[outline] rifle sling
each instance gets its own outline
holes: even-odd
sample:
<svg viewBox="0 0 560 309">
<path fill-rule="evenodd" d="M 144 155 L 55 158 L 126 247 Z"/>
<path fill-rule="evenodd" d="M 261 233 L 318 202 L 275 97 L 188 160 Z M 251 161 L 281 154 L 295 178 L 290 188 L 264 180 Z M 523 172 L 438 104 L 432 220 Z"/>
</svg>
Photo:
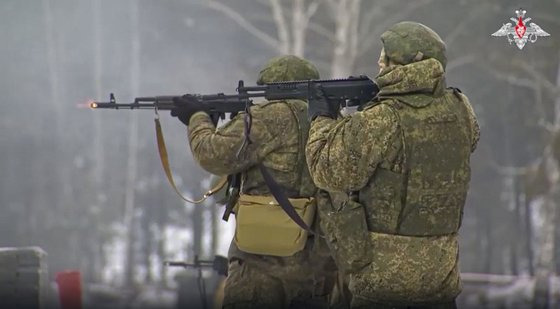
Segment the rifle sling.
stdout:
<svg viewBox="0 0 560 309">
<path fill-rule="evenodd" d="M 299 226 L 306 231 L 313 235 L 317 235 L 303 220 L 298 214 L 284 193 L 283 189 L 280 186 L 274 179 L 264 165 L 261 162 L 258 166 L 263 176 L 264 180 L 268 187 L 271 193 L 285 213 Z"/>
<path fill-rule="evenodd" d="M 201 198 L 194 200 L 184 197 L 177 188 L 175 183 L 173 177 L 169 164 L 168 154 L 164 139 L 160 122 L 158 116 L 153 120 L 155 121 L 156 135 L 158 147 L 158 150 L 163 169 L 171 186 L 178 195 L 185 201 L 190 203 L 197 204 L 201 203 L 211 196 L 215 193 L 223 188 L 227 182 L 227 176 L 221 177 L 217 184 L 203 195 Z"/>
<path fill-rule="evenodd" d="M 227 182 L 227 176 L 223 176 L 220 180 L 217 185 L 204 194 L 202 198 L 196 200 L 192 200 L 183 196 L 176 186 L 169 164 L 168 154 L 163 135 L 159 117 L 157 117 L 153 120 L 155 121 L 156 135 L 158 146 L 158 150 L 163 169 L 171 186 L 178 195 L 186 202 L 197 204 L 201 203 L 216 192 L 223 188 Z M 270 174 L 264 165 L 261 163 L 259 167 L 265 182 L 269 188 L 270 192 L 274 197 L 285 213 L 299 226 L 306 231 L 313 235 L 316 234 L 303 220 L 296 212 L 293 206 L 285 195 L 282 189 Z"/>
</svg>

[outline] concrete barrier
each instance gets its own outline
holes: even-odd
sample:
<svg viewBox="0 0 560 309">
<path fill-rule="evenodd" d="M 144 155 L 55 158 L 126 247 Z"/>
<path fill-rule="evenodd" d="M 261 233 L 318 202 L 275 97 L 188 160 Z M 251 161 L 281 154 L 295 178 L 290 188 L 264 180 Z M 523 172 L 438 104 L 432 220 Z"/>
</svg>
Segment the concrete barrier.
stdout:
<svg viewBox="0 0 560 309">
<path fill-rule="evenodd" d="M 0 248 L 0 308 L 45 308 L 47 299 L 48 287 L 48 276 L 46 259 L 47 253 L 38 247 L 24 247 L 20 248 Z"/>
</svg>

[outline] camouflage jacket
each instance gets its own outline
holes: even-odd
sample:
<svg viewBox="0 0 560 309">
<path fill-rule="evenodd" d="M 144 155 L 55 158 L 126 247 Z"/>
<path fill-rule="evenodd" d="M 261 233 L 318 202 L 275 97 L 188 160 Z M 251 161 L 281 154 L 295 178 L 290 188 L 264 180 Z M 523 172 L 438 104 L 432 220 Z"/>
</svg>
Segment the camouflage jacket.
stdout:
<svg viewBox="0 0 560 309">
<path fill-rule="evenodd" d="M 392 66 L 382 71 L 376 80 L 380 91 L 377 99 L 359 112 L 336 120 L 320 116 L 312 122 L 306 152 L 309 169 L 317 187 L 329 191 L 332 202 L 332 210 L 319 209 L 322 225 L 338 263 L 350 273 L 350 289 L 357 304 L 359 299 L 376 302 L 415 304 L 452 300 L 461 290 L 458 269 L 458 247 L 456 233 L 459 227 L 470 175 L 469 158 L 479 139 L 479 128 L 469 100 L 457 90 L 446 89 L 443 66 L 434 58 L 406 65 Z M 359 204 L 352 198 L 357 191 Z"/>
<path fill-rule="evenodd" d="M 387 104 L 380 104 L 384 99 L 379 102 L 371 102 L 374 106 L 336 120 L 321 116 L 312 122 L 306 152 L 307 162 L 313 179 L 317 187 L 332 192 L 349 192 L 358 191 L 366 186 L 380 164 L 384 162 L 394 162 L 400 154 L 402 148 L 400 136 L 402 132 L 398 117 Z M 428 60 L 405 66 L 394 66 L 380 73 L 378 81 L 393 71 L 403 71 L 412 67 L 420 71 L 427 70 L 438 70 L 441 72 L 436 77 L 428 76 L 425 81 L 432 88 L 443 76 L 443 68 L 436 69 L 431 66 L 436 66 L 432 60 Z M 410 79 L 400 80 L 398 86 L 389 82 L 380 89 L 382 95 L 385 91 L 386 97 L 403 92 L 415 95 L 411 88 L 421 83 Z M 480 130 L 472 107 L 464 95 L 460 95 L 465 99 L 464 103 L 469 113 L 472 131 L 472 151 L 474 151 L 480 136 Z"/>
<path fill-rule="evenodd" d="M 269 189 L 264 181 L 257 164 L 262 163 L 270 172 L 278 184 L 282 186 L 289 197 L 308 197 L 314 195 L 315 189 L 306 168 L 303 153 L 305 140 L 301 143 L 300 138 L 307 139 L 307 133 L 300 137 L 299 126 L 295 112 L 299 110 L 304 113 L 307 109 L 307 105 L 304 101 L 290 100 L 288 101 L 273 101 L 255 105 L 251 107 L 250 111 L 252 122 L 249 136 L 250 142 L 240 151 L 245 139 L 244 132 L 245 128 L 244 119 L 245 113 L 241 112 L 229 122 L 220 128 L 216 128 L 207 114 L 200 112 L 193 115 L 188 128 L 190 145 L 194 159 L 207 171 L 216 175 L 226 175 L 238 173 L 242 173 L 242 185 L 241 192 L 250 195 L 269 195 Z"/>
<path fill-rule="evenodd" d="M 309 123 L 307 121 L 307 103 L 299 100 L 288 100 L 286 101 L 272 101 L 254 105 L 250 110 L 252 121 L 250 136 L 251 143 L 247 145 L 238 158 L 237 154 L 244 141 L 244 113 L 240 113 L 229 122 L 220 128 L 216 128 L 206 113 L 199 112 L 193 115 L 188 128 L 190 145 L 194 158 L 204 169 L 213 174 L 224 175 L 242 172 L 242 183 L 241 192 L 250 195 L 269 195 L 269 190 L 262 176 L 257 164 L 262 163 L 289 197 L 309 197 L 315 194 L 316 188 L 312 181 L 305 163 L 304 149 L 308 134 Z M 296 253 L 293 257 L 285 258 L 266 256 L 258 256 L 243 252 L 232 242 L 229 253 L 230 258 L 237 257 L 267 266 L 277 263 L 268 260 L 283 260 L 282 265 L 304 265 L 310 256 L 323 256 L 319 259 L 324 259 L 328 258 L 328 252 L 322 242 L 315 242 L 308 245 L 313 249 Z M 301 115 L 298 120 L 297 113 Z"/>
</svg>

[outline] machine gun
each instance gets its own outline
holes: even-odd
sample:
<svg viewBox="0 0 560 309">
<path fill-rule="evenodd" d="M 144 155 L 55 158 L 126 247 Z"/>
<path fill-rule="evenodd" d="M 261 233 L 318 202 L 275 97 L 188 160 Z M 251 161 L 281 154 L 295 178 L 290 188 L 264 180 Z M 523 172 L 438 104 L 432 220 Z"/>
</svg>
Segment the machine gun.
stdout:
<svg viewBox="0 0 560 309">
<path fill-rule="evenodd" d="M 194 95 L 202 104 L 206 105 L 209 114 L 216 123 L 219 118 L 224 119 L 226 113 L 234 114 L 246 110 L 253 104 L 252 99 L 260 97 L 270 100 L 277 100 L 294 99 L 309 100 L 309 91 L 311 84 L 317 84 L 321 86 L 327 100 L 339 103 L 342 107 L 349 106 L 358 106 L 368 102 L 378 93 L 378 86 L 366 76 L 360 76 L 343 79 L 290 81 L 270 83 L 254 86 L 245 86 L 243 80 L 238 81 L 237 94 L 228 95 L 221 93 L 206 95 Z M 136 97 L 133 103 L 117 103 L 112 93 L 109 102 L 92 102 L 89 106 L 94 109 L 140 109 L 163 110 L 171 110 L 177 107 L 172 100 L 182 96 L 172 96 Z"/>
<path fill-rule="evenodd" d="M 227 276 L 228 262 L 227 258 L 222 256 L 216 255 L 213 260 L 200 260 L 197 255 L 196 255 L 193 263 L 189 263 L 181 261 L 164 261 L 164 266 L 178 267 L 199 269 L 206 268 L 211 268 L 219 274 L 223 276 Z"/>
<path fill-rule="evenodd" d="M 190 263 L 179 261 L 164 261 L 164 266 L 178 267 L 182 267 L 186 269 L 191 268 L 196 269 L 198 274 L 197 279 L 197 283 L 201 300 L 202 308 L 208 308 L 206 297 L 206 288 L 204 280 L 202 273 L 202 268 L 211 268 L 215 271 L 222 276 L 227 276 L 228 266 L 228 259 L 222 256 L 216 255 L 212 261 L 208 260 L 200 260 L 196 254 L 195 256 L 194 263 Z"/>
</svg>

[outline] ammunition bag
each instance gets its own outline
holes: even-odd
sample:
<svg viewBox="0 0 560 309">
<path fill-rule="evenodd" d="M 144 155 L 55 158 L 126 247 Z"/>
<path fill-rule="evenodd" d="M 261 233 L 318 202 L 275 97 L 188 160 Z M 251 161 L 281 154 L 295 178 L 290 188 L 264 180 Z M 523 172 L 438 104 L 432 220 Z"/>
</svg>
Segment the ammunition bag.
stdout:
<svg viewBox="0 0 560 309">
<path fill-rule="evenodd" d="M 256 254 L 278 256 L 290 256 L 304 249 L 309 233 L 297 225 L 284 211 L 273 196 L 258 196 L 241 194 L 236 205 L 236 228 L 234 240 L 240 250 L 250 253 Z M 314 198 L 291 198 L 289 200 L 298 214 L 309 227 L 313 223 L 316 210 L 316 203 Z"/>
<path fill-rule="evenodd" d="M 328 203 L 319 202 L 320 208 L 320 221 L 321 229 L 325 234 L 328 245 L 338 266 L 346 273 L 356 272 L 371 262 L 372 248 L 369 241 L 369 233 L 366 221 L 366 215 L 363 205 L 353 200 L 349 200 L 337 211 L 322 209 L 330 204 Z"/>
</svg>

